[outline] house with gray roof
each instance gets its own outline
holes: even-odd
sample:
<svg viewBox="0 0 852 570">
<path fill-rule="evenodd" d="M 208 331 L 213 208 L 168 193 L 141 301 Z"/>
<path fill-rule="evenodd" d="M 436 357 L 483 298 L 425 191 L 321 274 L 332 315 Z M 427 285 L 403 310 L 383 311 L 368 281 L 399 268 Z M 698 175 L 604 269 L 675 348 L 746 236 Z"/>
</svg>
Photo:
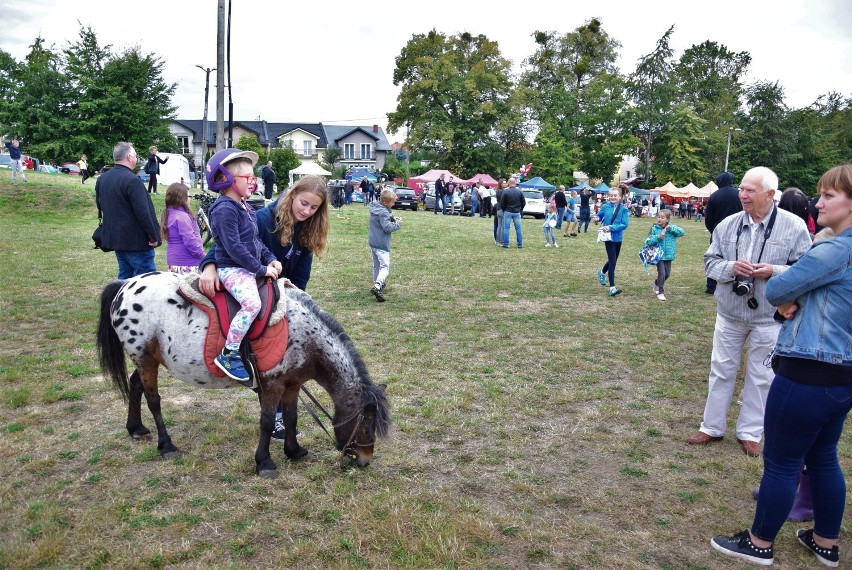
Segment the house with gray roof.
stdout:
<svg viewBox="0 0 852 570">
<path fill-rule="evenodd" d="M 381 170 L 384 166 L 387 154 L 391 148 L 382 129 L 376 125 L 370 126 L 342 126 L 319 123 L 276 123 L 260 120 L 256 121 L 233 121 L 233 138 L 235 142 L 242 136 L 247 134 L 254 135 L 261 146 L 268 150 L 279 148 L 292 148 L 303 163 L 320 161 L 329 145 L 341 148 L 341 164 L 347 167 Z M 203 120 L 176 119 L 168 126 L 178 142 L 180 153 L 194 156 L 197 165 L 202 165 L 205 152 L 215 152 L 215 121 L 207 121 L 207 140 L 203 141 Z M 230 126 L 225 122 L 226 137 Z"/>
</svg>

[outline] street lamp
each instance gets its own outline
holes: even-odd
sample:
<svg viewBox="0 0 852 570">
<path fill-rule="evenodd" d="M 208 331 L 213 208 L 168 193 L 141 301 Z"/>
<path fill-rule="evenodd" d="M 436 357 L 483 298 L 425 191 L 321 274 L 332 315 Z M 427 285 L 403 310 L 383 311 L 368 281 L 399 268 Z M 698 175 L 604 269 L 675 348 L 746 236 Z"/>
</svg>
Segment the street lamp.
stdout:
<svg viewBox="0 0 852 570">
<path fill-rule="evenodd" d="M 743 130 L 739 128 L 730 127 L 728 131 L 727 138 L 727 145 L 725 163 L 724 167 L 724 171 L 727 172 L 728 170 L 728 165 L 731 142 L 732 134 L 735 131 L 739 131 Z"/>
<path fill-rule="evenodd" d="M 204 187 L 206 167 L 207 141 L 207 124 L 208 110 L 209 88 L 209 77 L 211 72 L 217 68 L 206 68 L 196 64 L 197 67 L 206 73 L 205 95 L 202 134 L 203 143 L 202 148 L 202 165 L 201 188 L 203 193 Z"/>
</svg>

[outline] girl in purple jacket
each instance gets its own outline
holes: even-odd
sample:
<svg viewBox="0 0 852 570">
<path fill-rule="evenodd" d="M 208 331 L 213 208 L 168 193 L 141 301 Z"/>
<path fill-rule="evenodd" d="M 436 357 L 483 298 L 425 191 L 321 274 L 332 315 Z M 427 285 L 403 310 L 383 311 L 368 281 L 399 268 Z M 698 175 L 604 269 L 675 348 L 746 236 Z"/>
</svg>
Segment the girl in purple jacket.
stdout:
<svg viewBox="0 0 852 570">
<path fill-rule="evenodd" d="M 197 273 L 199 264 L 205 255 L 199 229 L 189 205 L 188 187 L 180 183 L 173 183 L 168 188 L 165 195 L 165 208 L 162 214 L 160 224 L 163 241 L 167 243 L 167 263 L 169 271 L 180 274 Z"/>
</svg>

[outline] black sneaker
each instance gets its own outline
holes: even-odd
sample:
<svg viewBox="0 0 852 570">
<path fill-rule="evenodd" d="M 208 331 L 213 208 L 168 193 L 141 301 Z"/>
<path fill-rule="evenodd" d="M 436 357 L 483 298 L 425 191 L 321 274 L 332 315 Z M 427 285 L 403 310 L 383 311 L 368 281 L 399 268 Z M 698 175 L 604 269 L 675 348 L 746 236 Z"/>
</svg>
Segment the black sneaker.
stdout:
<svg viewBox="0 0 852 570">
<path fill-rule="evenodd" d="M 385 302 L 385 298 L 383 294 L 379 288 L 375 287 L 371 288 L 371 293 L 375 296 L 377 301 L 380 302 Z"/>
<path fill-rule="evenodd" d="M 277 441 L 281 443 L 285 443 L 285 436 L 286 434 L 282 419 L 276 418 L 275 423 L 274 429 L 271 435 L 272 440 Z"/>
<path fill-rule="evenodd" d="M 759 548 L 754 545 L 750 539 L 749 531 L 745 530 L 730 537 L 718 536 L 711 539 L 710 543 L 712 547 L 719 552 L 726 555 L 742 559 L 756 564 L 768 566 L 773 564 L 773 547 L 763 548 Z"/>
<path fill-rule="evenodd" d="M 799 542 L 816 556 L 817 560 L 826 566 L 831 567 L 838 567 L 839 563 L 839 550 L 836 545 L 829 549 L 823 548 L 817 545 L 813 538 L 813 529 L 799 529 L 795 532 Z"/>
</svg>

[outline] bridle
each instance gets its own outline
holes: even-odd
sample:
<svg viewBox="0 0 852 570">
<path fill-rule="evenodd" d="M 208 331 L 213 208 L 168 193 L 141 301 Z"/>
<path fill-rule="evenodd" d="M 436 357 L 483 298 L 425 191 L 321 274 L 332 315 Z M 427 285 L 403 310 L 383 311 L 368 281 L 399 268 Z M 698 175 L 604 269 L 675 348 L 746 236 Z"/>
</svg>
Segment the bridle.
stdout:
<svg viewBox="0 0 852 570">
<path fill-rule="evenodd" d="M 368 442 L 363 442 L 355 441 L 356 434 L 364 419 L 363 411 L 359 411 L 336 423 L 332 423 L 331 428 L 337 428 L 355 419 L 356 423 L 351 432 L 349 438 L 342 447 L 340 461 L 341 467 L 345 467 L 346 457 L 357 458 L 356 448 L 369 447 L 375 444 L 375 438 Z M 335 445 L 336 440 L 323 423 L 321 419 L 311 405 L 303 399 L 300 394 L 299 398 L 305 408 L 314 420 L 332 440 Z M 317 399 L 303 386 L 300 388 L 311 401 L 325 416 L 329 422 L 333 422 L 333 418 Z"/>
</svg>

